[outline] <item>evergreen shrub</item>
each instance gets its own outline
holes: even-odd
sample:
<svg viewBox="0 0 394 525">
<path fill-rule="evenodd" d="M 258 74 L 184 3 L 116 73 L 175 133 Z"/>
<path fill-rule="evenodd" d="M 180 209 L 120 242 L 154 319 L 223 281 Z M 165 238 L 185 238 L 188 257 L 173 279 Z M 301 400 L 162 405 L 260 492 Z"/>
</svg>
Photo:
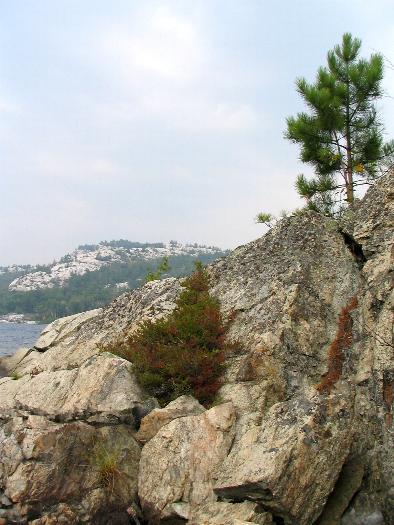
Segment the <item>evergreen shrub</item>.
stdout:
<svg viewBox="0 0 394 525">
<path fill-rule="evenodd" d="M 157 398 L 162 406 L 181 395 L 190 394 L 197 398 L 202 404 L 209 405 L 213 400 L 219 388 L 224 364 L 226 327 L 220 312 L 219 302 L 209 294 L 208 276 L 201 264 L 197 264 L 194 273 L 184 280 L 183 288 L 174 311 L 164 319 L 143 322 L 137 331 L 116 348 L 115 353 L 133 363 L 133 370 L 140 384 L 153 396 Z"/>
</svg>

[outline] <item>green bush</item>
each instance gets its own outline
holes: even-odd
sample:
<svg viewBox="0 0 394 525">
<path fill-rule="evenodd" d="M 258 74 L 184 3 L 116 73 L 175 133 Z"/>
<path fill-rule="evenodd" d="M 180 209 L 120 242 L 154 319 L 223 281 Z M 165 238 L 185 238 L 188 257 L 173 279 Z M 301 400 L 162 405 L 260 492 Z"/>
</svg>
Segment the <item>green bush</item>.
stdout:
<svg viewBox="0 0 394 525">
<path fill-rule="evenodd" d="M 225 347 L 225 325 L 221 315 L 218 301 L 210 295 L 207 274 L 200 263 L 193 274 L 184 280 L 183 289 L 175 309 L 167 318 L 142 323 L 137 331 L 123 343 L 117 346 L 116 353 L 132 362 L 134 371 L 140 384 L 163 405 L 183 394 L 190 394 L 206 405 L 212 402 L 220 386 L 220 380 L 223 370 Z"/>
</svg>

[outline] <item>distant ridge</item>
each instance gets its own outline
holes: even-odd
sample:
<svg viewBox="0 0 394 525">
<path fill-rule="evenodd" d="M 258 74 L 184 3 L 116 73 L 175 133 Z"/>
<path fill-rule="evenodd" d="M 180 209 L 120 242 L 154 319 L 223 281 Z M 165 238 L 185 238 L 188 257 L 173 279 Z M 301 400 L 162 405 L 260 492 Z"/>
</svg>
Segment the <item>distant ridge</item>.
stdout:
<svg viewBox="0 0 394 525">
<path fill-rule="evenodd" d="M 196 260 L 208 263 L 229 253 L 217 247 L 197 244 L 183 244 L 174 240 L 167 242 L 145 243 L 121 239 L 81 245 L 76 250 L 47 265 L 32 265 L 0 267 L 0 316 L 12 313 L 23 314 L 41 321 L 50 321 L 56 318 L 105 305 L 119 294 L 129 289 L 137 288 L 144 280 L 148 272 L 153 270 L 164 257 L 168 258 L 170 268 L 165 276 L 181 276 L 191 272 Z"/>
</svg>

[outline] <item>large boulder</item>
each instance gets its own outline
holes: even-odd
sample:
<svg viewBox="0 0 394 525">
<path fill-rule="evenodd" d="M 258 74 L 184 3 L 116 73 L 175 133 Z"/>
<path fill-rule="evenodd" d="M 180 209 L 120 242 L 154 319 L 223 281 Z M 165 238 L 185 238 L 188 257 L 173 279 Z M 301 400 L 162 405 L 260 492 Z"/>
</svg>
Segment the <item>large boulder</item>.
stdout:
<svg viewBox="0 0 394 525">
<path fill-rule="evenodd" d="M 230 321 L 228 338 L 234 344 L 227 360 L 227 374 L 220 393 L 223 400 L 232 400 L 238 414 L 236 439 L 257 424 L 272 405 L 298 395 L 304 395 L 305 390 L 316 385 L 327 370 L 327 349 L 336 335 L 339 312 L 357 292 L 361 284 L 361 278 L 357 263 L 346 245 L 335 221 L 312 212 L 284 219 L 262 238 L 236 249 L 230 256 L 213 264 L 209 269 L 213 292 L 221 302 L 224 314 Z"/>
<path fill-rule="evenodd" d="M 120 508 L 126 509 L 128 504 L 136 497 L 138 464 L 140 455 L 140 450 L 132 435 L 130 428 L 122 426 L 96 428 L 83 422 L 77 422 L 62 424 L 52 422 L 42 416 L 14 417 L 4 421 L 0 431 L 0 481 L 3 509 L 2 514 L 12 523 L 27 523 L 43 514 L 49 516 L 69 516 L 68 524 L 76 524 L 85 521 L 89 523 L 107 523 L 114 511 Z"/>
<path fill-rule="evenodd" d="M 165 408 L 156 408 L 154 409 L 142 419 L 140 427 L 136 437 L 140 442 L 145 443 L 154 437 L 161 428 L 169 423 L 173 420 L 182 417 L 201 414 L 206 410 L 196 399 L 191 396 L 183 395 L 171 402 Z"/>
<path fill-rule="evenodd" d="M 234 435 L 235 412 L 231 402 L 213 408 L 199 415 L 178 418 L 161 428 L 158 432 L 144 447 L 142 451 L 139 474 L 138 491 L 142 507 L 146 517 L 153 523 L 159 523 L 161 519 L 179 517 L 187 519 L 192 518 L 194 512 L 204 503 L 215 501 L 212 473 L 223 462 L 229 451 Z"/>
<path fill-rule="evenodd" d="M 133 409 L 142 406 L 146 403 L 146 397 L 137 383 L 131 371 L 131 364 L 123 359 L 107 353 L 103 353 L 92 357 L 77 368 L 41 372 L 34 375 L 27 374 L 16 380 L 9 378 L 0 379 L 0 411 L 6 409 L 23 411 L 29 414 L 44 415 L 50 419 L 60 421 L 85 420 L 99 422 L 133 422 Z"/>
<path fill-rule="evenodd" d="M 348 395 L 331 396 L 330 401 L 321 397 L 312 389 L 305 398 L 298 397 L 288 402 L 274 404 L 263 419 L 259 427 L 255 427 L 244 434 L 240 440 L 217 470 L 214 488 L 216 495 L 227 500 L 239 501 L 246 500 L 256 501 L 289 524 L 308 525 L 314 522 L 321 512 L 328 496 L 332 490 L 350 450 L 353 438 L 353 408 L 348 402 Z"/>
</svg>

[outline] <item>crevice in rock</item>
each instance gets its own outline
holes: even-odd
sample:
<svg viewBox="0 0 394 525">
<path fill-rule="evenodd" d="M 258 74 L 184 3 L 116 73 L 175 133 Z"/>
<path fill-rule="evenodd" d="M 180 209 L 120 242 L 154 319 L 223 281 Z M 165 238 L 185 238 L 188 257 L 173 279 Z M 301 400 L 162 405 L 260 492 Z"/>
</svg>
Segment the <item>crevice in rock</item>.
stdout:
<svg viewBox="0 0 394 525">
<path fill-rule="evenodd" d="M 367 259 L 362 249 L 362 245 L 357 242 L 352 235 L 340 229 L 339 231 L 343 238 L 345 244 L 354 258 L 360 270 L 362 269 Z"/>
<path fill-rule="evenodd" d="M 64 413 L 62 414 L 56 414 L 50 413 L 44 410 L 36 409 L 18 402 L 14 408 L 15 416 L 23 417 L 27 418 L 29 416 L 41 416 L 52 422 L 62 424 L 67 424 L 81 422 L 97 428 L 124 425 L 131 426 L 135 428 L 133 416 L 127 411 L 116 414 L 100 411 L 83 412 L 71 414 Z"/>
<path fill-rule="evenodd" d="M 359 492 L 364 476 L 364 461 L 359 455 L 348 460 L 344 465 L 332 492 L 329 496 L 322 512 L 313 525 L 339 525 L 341 518 L 346 511 L 353 500 L 355 495 Z"/>
</svg>

